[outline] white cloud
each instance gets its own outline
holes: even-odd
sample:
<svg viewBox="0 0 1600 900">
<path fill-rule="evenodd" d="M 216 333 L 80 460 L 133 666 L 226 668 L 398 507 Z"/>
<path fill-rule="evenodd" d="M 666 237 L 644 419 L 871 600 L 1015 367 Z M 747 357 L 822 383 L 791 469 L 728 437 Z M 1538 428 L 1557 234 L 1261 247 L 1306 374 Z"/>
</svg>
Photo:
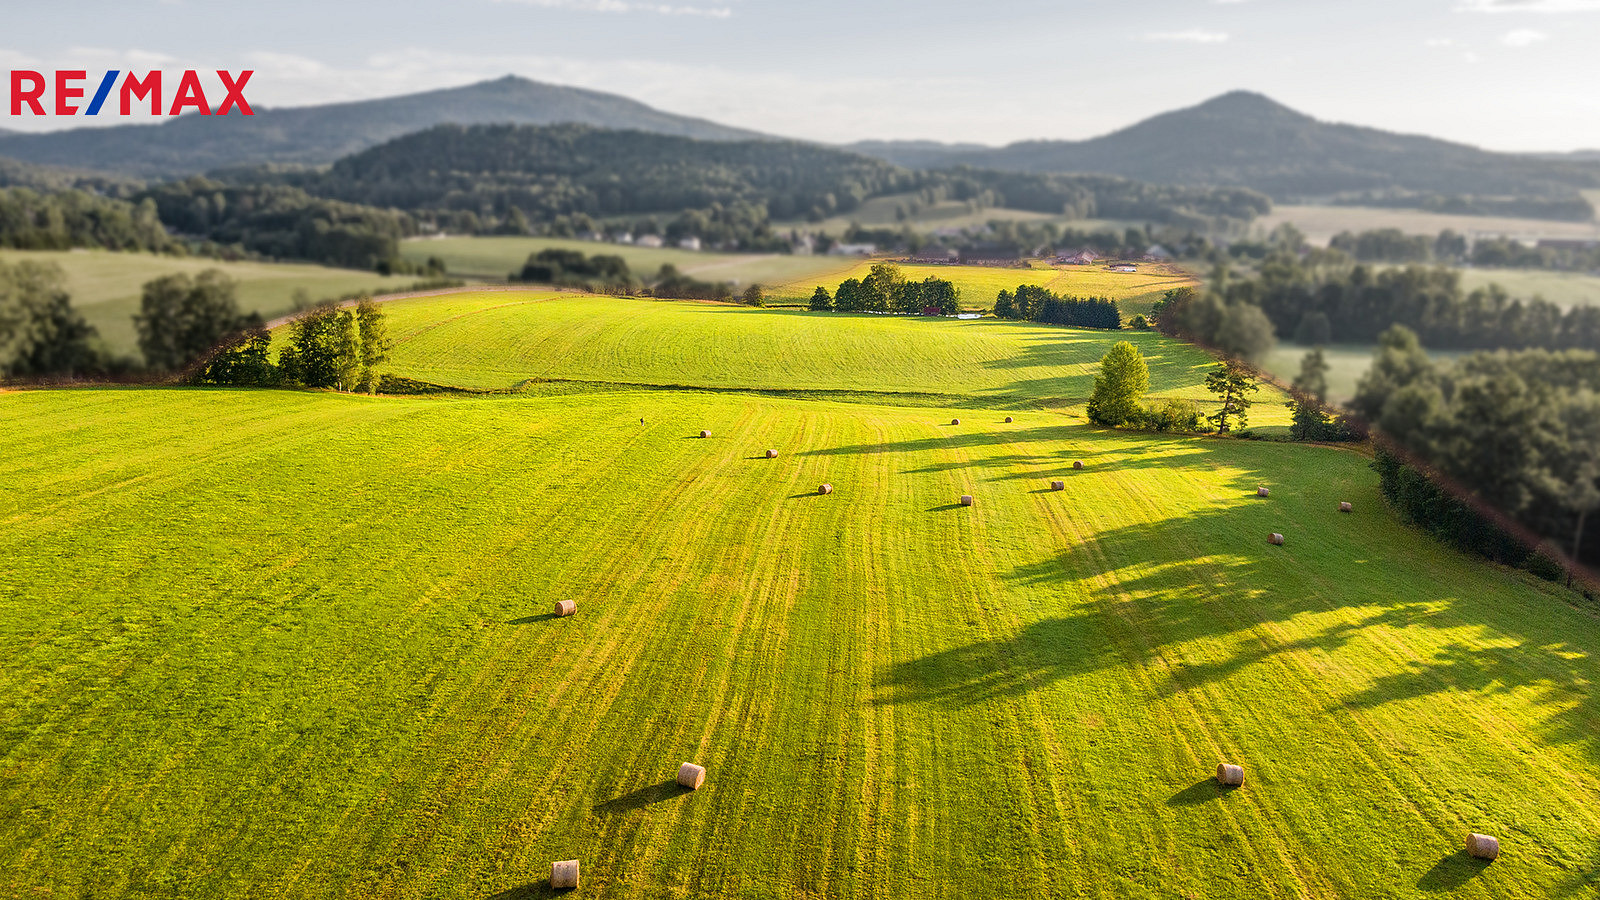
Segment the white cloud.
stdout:
<svg viewBox="0 0 1600 900">
<path fill-rule="evenodd" d="M 1501 37 L 1501 43 L 1509 47 L 1520 48 L 1529 47 L 1549 39 L 1549 35 L 1543 32 L 1532 29 L 1515 29 L 1508 32 Z"/>
<path fill-rule="evenodd" d="M 1443 48 L 1455 46 L 1455 41 L 1450 38 L 1431 38 L 1424 41 L 1425 46 L 1433 48 Z"/>
<path fill-rule="evenodd" d="M 1455 9 L 1459 12 L 1508 13 L 1559 13 L 1600 11 L 1600 0 L 1463 0 Z"/>
<path fill-rule="evenodd" d="M 663 15 L 699 16 L 713 18 L 728 18 L 733 14 L 729 6 L 712 6 L 678 5 L 666 3 L 636 2 L 632 0 L 496 0 L 496 2 L 509 2 L 544 8 L 606 13 L 648 12 Z"/>
<path fill-rule="evenodd" d="M 1229 40 L 1229 33 L 1205 30 L 1197 28 L 1182 31 L 1149 33 L 1144 36 L 1144 40 L 1153 41 L 1195 43 L 1206 44 L 1222 43 Z"/>
</svg>

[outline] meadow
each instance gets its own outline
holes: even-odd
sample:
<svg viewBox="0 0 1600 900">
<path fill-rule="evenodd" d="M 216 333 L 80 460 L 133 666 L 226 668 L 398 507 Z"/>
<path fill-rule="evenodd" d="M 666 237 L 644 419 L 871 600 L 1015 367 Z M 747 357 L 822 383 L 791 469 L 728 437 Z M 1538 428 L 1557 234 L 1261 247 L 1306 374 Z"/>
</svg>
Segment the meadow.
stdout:
<svg viewBox="0 0 1600 900">
<path fill-rule="evenodd" d="M 1572 593 L 1459 555 L 1393 519 L 1361 454 L 1329 447 L 1103 431 L 1080 418 L 1082 341 L 1145 340 L 1162 391 L 1192 392 L 1202 366 L 1197 352 L 1148 335 L 538 295 L 470 294 L 391 303 L 396 372 L 505 386 L 529 360 L 576 391 L 401 398 L 224 389 L 84 389 L 0 393 L 0 654 L 0 882 L 12 896 L 544 898 L 551 860 L 581 858 L 584 897 L 1581 897 L 1600 889 L 1600 628 Z M 1461 851 L 1468 829 L 1498 835 L 1504 853 L 1491 865 Z M 681 760 L 707 766 L 706 786 L 690 794 L 671 783 Z M 1244 787 L 1223 790 L 1211 776 L 1220 759 L 1246 767 Z M 878 394 L 898 384 L 953 394 L 947 403 Z M 579 604 L 571 619 L 549 613 L 564 598 Z"/>
<path fill-rule="evenodd" d="M 462 236 L 407 240 L 400 245 L 403 258 L 422 264 L 432 255 L 442 258 L 453 275 L 502 283 L 510 273 L 520 271 L 529 256 L 547 248 L 572 250 L 589 255 L 616 255 L 624 258 L 633 272 L 643 277 L 653 276 L 664 263 L 673 265 L 683 272 L 704 280 L 773 285 L 801 278 L 821 277 L 853 266 L 854 260 L 842 257 L 722 253 L 666 248 L 652 248 L 567 239 L 508 236 Z"/>
<path fill-rule="evenodd" d="M 1446 228 L 1465 235 L 1501 235 L 1526 240 L 1543 238 L 1562 239 L 1600 239 L 1600 222 L 1568 222 L 1538 219 L 1442 214 L 1413 210 L 1342 206 L 1278 205 L 1267 215 L 1255 220 L 1251 227 L 1265 234 L 1282 222 L 1293 223 L 1313 243 L 1324 247 L 1333 236 L 1343 231 L 1357 232 L 1385 228 L 1396 228 L 1408 234 L 1436 234 Z"/>
<path fill-rule="evenodd" d="M 898 264 L 906 278 L 919 281 L 929 277 L 949 280 L 961 290 L 960 303 L 964 308 L 991 309 L 999 290 L 1014 290 L 1021 284 L 1039 285 L 1063 296 L 1104 297 L 1116 300 L 1126 319 L 1147 313 L 1168 289 L 1197 286 L 1200 282 L 1191 274 L 1171 264 L 1138 263 L 1136 273 L 1112 272 L 1099 265 L 1054 267 L 1035 262 L 1015 267 Z M 800 279 L 774 286 L 769 292 L 773 302 L 805 303 L 819 284 L 833 291 L 841 281 L 851 278 L 864 278 L 879 260 L 856 260 L 844 269 L 819 279 Z"/>
<path fill-rule="evenodd" d="M 304 289 L 314 301 L 361 291 L 377 292 L 396 290 L 416 282 L 419 276 L 381 276 L 375 273 L 295 263 L 227 262 L 203 258 L 86 250 L 62 251 L 25 251 L 0 249 L 0 262 L 11 263 L 27 260 L 56 264 L 63 270 L 74 307 L 96 328 L 110 350 L 119 354 L 137 356 L 137 342 L 132 316 L 139 312 L 143 283 L 173 273 L 197 274 L 208 269 L 220 269 L 239 282 L 238 295 L 241 309 L 259 312 L 268 319 L 291 311 L 295 290 Z"/>
<path fill-rule="evenodd" d="M 1566 272 L 1526 269 L 1502 269 L 1464 268 L 1459 270 L 1463 287 L 1469 291 L 1497 283 L 1515 298 L 1528 299 L 1538 296 L 1564 307 L 1600 305 L 1600 276 L 1576 272 Z"/>
</svg>

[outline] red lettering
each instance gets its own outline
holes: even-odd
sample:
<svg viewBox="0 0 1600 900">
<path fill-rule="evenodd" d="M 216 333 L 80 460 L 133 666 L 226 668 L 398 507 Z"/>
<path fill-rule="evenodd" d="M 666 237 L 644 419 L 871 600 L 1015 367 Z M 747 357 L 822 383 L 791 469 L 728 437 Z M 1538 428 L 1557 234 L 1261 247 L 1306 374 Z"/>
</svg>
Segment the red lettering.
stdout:
<svg viewBox="0 0 1600 900">
<path fill-rule="evenodd" d="M 124 81 L 120 94 L 121 114 L 125 116 L 130 115 L 133 98 L 144 99 L 148 97 L 150 101 L 150 115 L 161 116 L 161 82 L 162 74 L 160 70 L 148 72 L 143 82 L 130 71 Z"/>
<path fill-rule="evenodd" d="M 55 87 L 56 93 L 55 114 L 61 116 L 70 116 L 76 114 L 79 108 L 68 104 L 68 100 L 82 98 L 84 93 L 81 87 L 69 87 L 69 82 L 82 82 L 86 77 L 86 72 L 82 70 L 58 70 L 55 74 Z"/>
<path fill-rule="evenodd" d="M 10 116 L 21 116 L 24 102 L 30 107 L 34 115 L 44 116 L 45 112 L 39 100 L 43 94 L 46 86 L 46 81 L 43 75 L 36 71 L 14 70 L 11 73 L 11 93 Z M 24 81 L 31 82 L 32 88 L 23 88 Z"/>
<path fill-rule="evenodd" d="M 228 94 L 217 109 L 217 115 L 226 115 L 232 106 L 237 105 L 239 109 L 240 114 L 249 116 L 254 114 L 243 95 L 243 90 L 253 74 L 253 70 L 242 70 L 237 83 L 232 79 L 229 72 L 225 70 L 217 70 L 217 74 Z"/>
<path fill-rule="evenodd" d="M 168 115 L 177 117 L 185 107 L 193 107 L 199 110 L 202 115 L 212 115 L 211 111 L 206 102 L 205 97 L 196 72 L 188 69 L 183 76 Z"/>
</svg>

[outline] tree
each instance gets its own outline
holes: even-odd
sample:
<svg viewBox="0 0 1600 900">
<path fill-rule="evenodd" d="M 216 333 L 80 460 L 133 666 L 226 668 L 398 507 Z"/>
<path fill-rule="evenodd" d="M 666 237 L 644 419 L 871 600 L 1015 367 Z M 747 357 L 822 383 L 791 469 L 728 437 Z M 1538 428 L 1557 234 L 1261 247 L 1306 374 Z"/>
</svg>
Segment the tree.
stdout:
<svg viewBox="0 0 1600 900">
<path fill-rule="evenodd" d="M 1149 386 L 1148 366 L 1140 351 L 1129 342 L 1120 340 L 1102 358 L 1099 372 L 1096 377 L 1092 396 L 1088 404 L 1088 415 L 1092 422 L 1109 426 L 1119 426 L 1138 416 L 1141 410 L 1140 403 Z"/>
<path fill-rule="evenodd" d="M 741 303 L 754 307 L 760 307 L 764 305 L 764 295 L 762 286 L 758 283 L 752 283 L 741 294 Z"/>
<path fill-rule="evenodd" d="M 359 333 L 359 346 L 358 355 L 360 367 L 360 376 L 355 390 L 370 393 L 375 392 L 378 384 L 376 368 L 388 360 L 392 344 L 388 336 L 384 311 L 369 297 L 364 296 L 357 302 L 355 318 Z"/>
<path fill-rule="evenodd" d="M 864 311 L 885 312 L 890 310 L 900 294 L 901 287 L 905 282 L 903 274 L 897 265 L 890 263 L 879 263 L 872 266 L 868 275 L 861 283 L 861 291 Z"/>
<path fill-rule="evenodd" d="M 809 308 L 812 311 L 831 311 L 833 307 L 833 301 L 826 288 L 819 285 L 816 288 L 811 298 Z"/>
<path fill-rule="evenodd" d="M 1252 403 L 1250 395 L 1259 391 L 1259 386 L 1253 371 L 1238 361 L 1230 360 L 1219 364 L 1218 368 L 1207 375 L 1206 384 L 1208 390 L 1219 395 L 1222 405 L 1218 412 L 1207 417 L 1223 433 L 1229 432 L 1234 422 L 1241 430 L 1248 427 L 1248 411 Z"/>
<path fill-rule="evenodd" d="M 1360 415 L 1372 422 L 1378 422 L 1382 418 L 1385 405 L 1393 395 L 1406 386 L 1419 383 L 1431 385 L 1437 383 L 1437 372 L 1415 333 L 1402 325 L 1393 325 L 1379 336 L 1379 346 L 1374 362 L 1359 382 L 1351 406 Z"/>
<path fill-rule="evenodd" d="M 952 281 L 930 277 L 920 283 L 921 307 L 938 309 L 940 314 L 946 316 L 956 315 L 959 311 L 960 290 Z"/>
<path fill-rule="evenodd" d="M 1272 322 L 1258 306 L 1244 302 L 1228 303 L 1215 332 L 1207 342 L 1224 353 L 1239 358 L 1258 362 L 1271 351 L 1275 343 L 1275 336 Z"/>
<path fill-rule="evenodd" d="M 1308 352 L 1302 359 L 1299 373 L 1292 382 L 1292 389 L 1296 392 L 1308 395 L 1319 402 L 1326 402 L 1328 389 L 1327 382 L 1327 374 L 1330 368 L 1320 347 Z"/>
<path fill-rule="evenodd" d="M 866 309 L 863 284 L 860 280 L 852 278 L 845 281 L 840 284 L 835 294 L 835 308 L 841 312 L 860 312 Z"/>
<path fill-rule="evenodd" d="M 1017 313 L 1011 292 L 1005 289 L 1001 289 L 998 294 L 993 309 L 993 313 L 997 318 L 1012 319 L 1018 318 Z"/>
<path fill-rule="evenodd" d="M 280 372 L 270 359 L 272 336 L 264 327 L 257 325 L 235 336 L 213 352 L 195 372 L 193 378 L 194 383 L 201 384 L 252 386 L 271 386 L 280 383 Z"/>
<path fill-rule="evenodd" d="M 229 336 L 259 325 L 260 317 L 253 313 L 244 315 L 238 308 L 236 282 L 220 270 L 210 269 L 193 278 L 184 273 L 164 276 L 143 284 L 140 313 L 133 317 L 139 345 L 149 367 L 159 371 L 179 371 L 199 359 Z"/>
<path fill-rule="evenodd" d="M 0 262 L 0 377 L 84 374 L 102 368 L 103 360 L 93 344 L 98 332 L 71 305 L 70 295 L 64 289 L 65 275 L 57 265 L 24 261 L 13 266 Z"/>
<path fill-rule="evenodd" d="M 342 391 L 355 383 L 360 369 L 359 347 L 354 319 L 350 311 L 329 305 L 314 308 L 290 324 L 288 345 L 280 355 L 280 367 L 285 381 L 310 387 L 331 387 Z"/>
</svg>

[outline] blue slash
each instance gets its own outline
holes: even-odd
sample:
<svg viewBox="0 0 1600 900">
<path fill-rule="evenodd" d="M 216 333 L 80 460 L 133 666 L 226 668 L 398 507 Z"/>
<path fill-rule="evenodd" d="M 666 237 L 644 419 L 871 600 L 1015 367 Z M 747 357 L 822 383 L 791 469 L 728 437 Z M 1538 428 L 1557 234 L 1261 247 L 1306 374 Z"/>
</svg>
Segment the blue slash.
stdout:
<svg viewBox="0 0 1600 900">
<path fill-rule="evenodd" d="M 120 72 L 116 70 L 107 72 L 87 109 L 85 111 L 85 115 L 93 116 L 98 114 Z"/>
</svg>

